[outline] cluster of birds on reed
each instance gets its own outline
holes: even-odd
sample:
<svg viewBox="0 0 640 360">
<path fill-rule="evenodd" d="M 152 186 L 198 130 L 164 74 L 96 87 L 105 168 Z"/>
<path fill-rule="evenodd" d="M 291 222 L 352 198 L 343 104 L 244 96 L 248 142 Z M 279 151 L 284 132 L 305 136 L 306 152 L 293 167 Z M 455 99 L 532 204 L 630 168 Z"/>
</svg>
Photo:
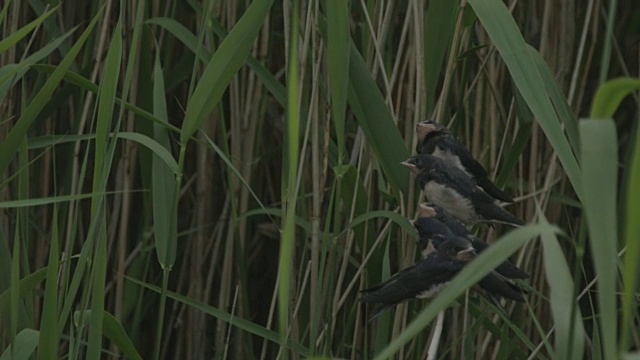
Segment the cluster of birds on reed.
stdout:
<svg viewBox="0 0 640 360">
<path fill-rule="evenodd" d="M 484 167 L 474 159 L 468 149 L 459 141 L 447 127 L 434 121 L 422 121 L 416 127 L 418 142 L 416 149 L 417 154 L 402 163 L 415 175 L 416 180 L 429 202 L 418 206 L 417 217 L 412 223 L 419 235 L 418 245 L 423 256 L 418 262 L 396 273 L 384 282 L 363 291 L 362 302 L 378 304 L 369 320 L 375 319 L 386 309 L 406 300 L 433 297 L 470 261 L 490 245 L 473 235 L 466 227 L 480 223 L 495 222 L 520 227 L 524 222 L 501 207 L 498 202 L 513 202 L 512 197 L 500 189 L 490 180 Z M 500 307 L 500 298 L 521 302 L 523 297 L 524 290 L 514 283 L 513 279 L 527 279 L 529 275 L 507 260 L 502 263 L 477 284 L 487 298 Z"/>
</svg>

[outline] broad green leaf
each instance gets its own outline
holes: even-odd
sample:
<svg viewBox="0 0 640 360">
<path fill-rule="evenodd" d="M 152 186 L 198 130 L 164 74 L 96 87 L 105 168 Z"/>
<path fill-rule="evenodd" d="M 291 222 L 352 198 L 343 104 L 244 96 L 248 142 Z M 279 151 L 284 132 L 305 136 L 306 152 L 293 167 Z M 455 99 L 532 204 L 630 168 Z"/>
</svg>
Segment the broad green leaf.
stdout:
<svg viewBox="0 0 640 360">
<path fill-rule="evenodd" d="M 599 87 L 593 100 L 590 115 L 591 118 L 612 118 L 615 112 L 624 98 L 631 93 L 640 89 L 640 79 L 634 78 L 618 78 L 606 82 Z"/>
<path fill-rule="evenodd" d="M 176 179 L 174 175 L 178 173 L 178 163 L 173 170 L 167 167 L 160 157 L 154 152 L 152 159 L 152 189 L 153 217 L 155 229 L 155 245 L 159 263 L 163 269 L 171 269 L 174 265 L 177 249 L 177 214 L 174 210 L 178 206 L 173 202 L 177 201 L 176 192 Z M 162 74 L 159 56 L 157 54 L 154 67 L 153 102 L 154 116 L 164 121 L 168 119 L 165 96 L 164 79 Z M 169 133 L 166 128 L 158 124 L 154 124 L 154 135 L 156 144 L 168 154 L 170 147 Z"/>
<path fill-rule="evenodd" d="M 426 113 L 431 113 L 433 106 L 444 60 L 449 50 L 454 32 L 456 16 L 459 8 L 459 2 L 447 0 L 433 0 L 428 2 L 428 7 L 425 21 L 424 38 L 424 62 Z"/>
<path fill-rule="evenodd" d="M 119 349 L 123 351 L 126 356 L 131 359 L 142 359 L 120 322 L 109 312 L 102 310 L 102 316 L 98 317 L 102 320 L 102 327 L 105 337 L 112 341 Z M 92 321 L 94 312 L 91 310 L 85 310 L 83 311 L 76 311 L 73 315 L 73 321 L 76 328 L 83 329 Z"/>
<path fill-rule="evenodd" d="M 409 186 L 409 172 L 400 163 L 404 161 L 409 157 L 409 153 L 382 95 L 371 75 L 363 59 L 352 42 L 350 47 L 349 94 L 348 100 L 361 128 L 366 136 L 368 143 L 373 149 L 386 177 L 393 188 L 407 194 Z"/>
<path fill-rule="evenodd" d="M 270 10 L 273 0 L 254 0 L 226 38 L 222 42 L 206 67 L 196 88 L 188 103 L 182 128 L 180 141 L 183 145 L 188 141 L 208 115 L 217 105 L 235 74 L 242 66 L 264 21 Z"/>
<path fill-rule="evenodd" d="M 617 233 L 617 189 L 618 155 L 616 131 L 615 125 L 612 120 L 592 119 L 581 119 L 579 126 L 581 145 L 582 181 L 584 193 L 583 204 L 589 228 L 589 242 L 597 276 L 598 321 L 603 345 L 604 359 L 612 359 L 616 357 L 617 326 L 617 312 L 616 308 L 617 298 L 616 291 L 618 238 Z"/>
<path fill-rule="evenodd" d="M 579 154 L 580 147 L 578 129 L 578 121 L 573 111 L 567 102 L 567 99 L 559 85 L 555 75 L 549 67 L 539 52 L 529 45 L 529 52 L 533 60 L 537 65 L 537 69 L 540 73 L 544 81 L 551 100 L 558 115 L 565 127 L 567 138 L 572 147 L 575 154 Z"/>
<path fill-rule="evenodd" d="M 623 340 L 620 345 L 620 350 L 626 350 L 629 337 L 631 331 L 636 331 L 632 329 L 634 318 L 634 305 L 637 303 L 636 296 L 640 263 L 640 221 L 636 220 L 640 218 L 640 126 L 636 125 L 636 133 L 631 135 L 635 140 L 633 147 L 629 150 L 630 154 L 625 171 L 625 192 L 623 193 L 625 213 L 623 218 L 624 222 L 624 230 L 623 234 L 627 250 L 624 256 L 623 274 L 624 280 L 624 298 L 622 336 Z"/>
<path fill-rule="evenodd" d="M 33 292 L 38 284 L 43 281 L 46 277 L 47 273 L 47 268 L 45 267 L 34 272 L 25 277 L 19 281 L 19 295 L 22 297 L 28 296 L 32 296 Z M 1 294 L 0 295 L 0 316 L 3 317 L 7 315 L 10 308 L 10 293 L 11 289 L 8 289 Z"/>
<path fill-rule="evenodd" d="M 584 352 L 584 331 L 581 313 L 574 295 L 575 285 L 566 259 L 555 235 L 552 231 L 543 231 L 541 237 L 543 246 L 545 275 L 550 288 L 550 304 L 555 327 L 555 358 L 582 360 Z M 538 209 L 541 225 L 548 225 L 548 221 L 540 209 Z"/>
<path fill-rule="evenodd" d="M 349 27 L 350 23 L 349 2 L 342 0 L 326 0 L 327 23 L 332 25 L 327 27 L 327 66 L 329 81 L 329 86 L 331 101 L 331 109 L 333 116 L 336 133 L 338 149 L 338 165 L 342 165 L 344 154 L 345 140 L 344 127 L 348 88 L 348 77 L 349 67 L 344 65 L 349 63 L 350 31 Z"/>
<path fill-rule="evenodd" d="M 105 336 L 109 339 L 130 359 L 143 359 L 137 351 L 133 343 L 127 334 L 121 323 L 112 315 L 108 312 L 104 310 L 103 317 L 103 331 Z"/>
<path fill-rule="evenodd" d="M 425 309 L 421 311 L 405 329 L 379 354 L 374 359 L 379 360 L 390 359 L 405 344 L 411 340 L 421 331 L 430 324 L 433 319 L 459 296 L 476 283 L 522 246 L 529 240 L 545 231 L 560 232 L 556 227 L 539 225 L 528 225 L 509 232 L 467 265 L 428 305 Z"/>
<path fill-rule="evenodd" d="M 533 50 L 527 45 L 515 21 L 503 1 L 499 0 L 468 0 L 470 4 L 502 57 L 517 88 L 528 105 L 557 154 L 565 172 L 573 186 L 574 190 L 580 199 L 584 198 L 580 183 L 580 169 L 577 160 L 561 127 L 560 121 L 549 97 L 547 88 L 532 54 Z M 557 102 L 563 99 L 556 99 Z"/>
<path fill-rule="evenodd" d="M 30 359 L 38 344 L 39 338 L 39 332 L 35 330 L 26 328 L 22 330 L 15 338 L 14 343 L 7 348 L 0 357 L 0 360 L 26 360 Z"/>
<path fill-rule="evenodd" d="M 157 17 L 145 21 L 145 23 L 158 25 L 166 29 L 180 41 L 190 50 L 199 57 L 202 62 L 207 63 L 211 57 L 207 50 L 198 45 L 198 38 L 183 25 L 175 20 L 170 18 Z M 266 88 L 283 107 L 286 106 L 286 89 L 274 75 L 269 72 L 261 62 L 251 55 L 249 55 L 246 60 L 247 65 L 257 74 Z M 211 19 L 214 33 L 222 38 L 228 36 L 228 31 L 221 26 L 215 19 Z M 198 13 L 202 12 L 202 6 L 195 11 Z"/>
</svg>

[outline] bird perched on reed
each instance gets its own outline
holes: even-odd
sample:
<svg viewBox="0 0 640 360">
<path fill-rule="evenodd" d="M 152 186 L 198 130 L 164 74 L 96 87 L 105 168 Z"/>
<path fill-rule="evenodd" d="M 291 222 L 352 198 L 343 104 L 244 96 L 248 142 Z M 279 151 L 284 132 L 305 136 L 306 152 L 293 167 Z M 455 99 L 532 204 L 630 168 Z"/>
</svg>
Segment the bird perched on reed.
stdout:
<svg viewBox="0 0 640 360">
<path fill-rule="evenodd" d="M 494 198 L 506 202 L 513 202 L 513 198 L 508 194 L 499 188 L 488 178 L 488 174 L 484 167 L 477 161 L 473 157 L 469 151 L 453 134 L 448 128 L 441 124 L 431 121 L 424 121 L 416 124 L 416 132 L 419 140 L 415 150 L 419 154 L 426 154 L 435 156 L 444 160 L 449 164 L 458 168 L 474 179 L 477 185 Z"/>
<path fill-rule="evenodd" d="M 478 282 L 478 287 L 483 290 L 485 294 L 496 306 L 501 307 L 500 302 L 500 298 L 508 299 L 520 302 L 524 301 L 523 294 L 524 290 L 506 278 L 519 278 L 528 277 L 528 275 L 509 262 L 504 262 L 495 270 L 489 273 Z M 419 243 L 422 250 L 431 243 L 437 252 L 439 247 L 448 239 L 457 237 L 444 224 L 433 217 L 420 217 L 413 223 L 420 235 Z M 483 251 L 489 245 L 477 239 L 475 247 L 473 241 L 474 252 L 478 252 L 477 246 L 481 247 Z"/>
<path fill-rule="evenodd" d="M 498 222 L 520 227 L 524 222 L 496 204 L 495 199 L 476 186 L 475 182 L 464 172 L 456 167 L 450 165 L 440 158 L 430 155 L 416 155 L 401 163 L 412 171 L 420 187 L 424 192 L 430 202 L 440 206 L 464 223 L 469 225 L 483 221 Z"/>
<path fill-rule="evenodd" d="M 402 270 L 392 276 L 387 280 L 371 288 L 363 290 L 364 294 L 360 300 L 367 303 L 377 303 L 378 305 L 374 313 L 370 316 L 369 321 L 373 320 L 388 308 L 406 300 L 422 298 L 432 298 L 463 268 L 465 264 L 475 256 L 475 252 L 469 240 L 459 237 L 452 237 L 442 242 L 437 251 L 433 252 L 409 267 Z"/>
<path fill-rule="evenodd" d="M 417 219 L 412 222 L 419 235 L 419 245 L 421 249 L 427 248 L 430 241 L 436 247 L 439 240 L 435 235 L 457 236 L 467 238 L 471 243 L 478 255 L 490 246 L 489 244 L 470 233 L 463 224 L 441 207 L 434 204 L 420 204 L 418 208 L 418 214 Z M 497 267 L 495 271 L 500 275 L 512 279 L 526 279 L 530 275 L 517 267 L 508 260 L 506 260 Z"/>
</svg>

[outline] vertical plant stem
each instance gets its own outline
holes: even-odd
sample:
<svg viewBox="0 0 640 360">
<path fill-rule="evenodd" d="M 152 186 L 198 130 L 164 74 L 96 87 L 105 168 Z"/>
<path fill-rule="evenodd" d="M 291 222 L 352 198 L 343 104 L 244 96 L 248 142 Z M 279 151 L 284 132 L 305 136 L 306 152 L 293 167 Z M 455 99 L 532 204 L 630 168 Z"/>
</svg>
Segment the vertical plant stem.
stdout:
<svg viewBox="0 0 640 360">
<path fill-rule="evenodd" d="M 278 293 L 279 327 L 282 342 L 286 342 L 286 335 L 289 324 L 289 298 L 291 287 L 291 266 L 293 259 L 293 252 L 295 236 L 295 218 L 297 198 L 296 190 L 296 183 L 299 154 L 299 119 L 298 62 L 299 0 L 292 0 L 291 17 L 291 22 L 289 43 L 287 84 L 288 92 L 287 111 L 286 154 L 286 174 L 283 174 L 283 179 L 287 179 L 283 183 L 284 210 L 285 216 L 280 248 L 278 272 L 280 279 Z M 286 351 L 283 357 L 287 358 Z"/>
</svg>

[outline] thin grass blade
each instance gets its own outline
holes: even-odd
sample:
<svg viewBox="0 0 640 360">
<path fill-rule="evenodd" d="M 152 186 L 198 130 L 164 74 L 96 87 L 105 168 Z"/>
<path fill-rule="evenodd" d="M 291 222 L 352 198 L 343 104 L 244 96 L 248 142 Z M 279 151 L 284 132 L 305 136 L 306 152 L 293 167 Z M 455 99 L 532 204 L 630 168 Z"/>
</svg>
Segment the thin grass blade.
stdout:
<svg viewBox="0 0 640 360">
<path fill-rule="evenodd" d="M 26 36 L 46 19 L 52 14 L 56 12 L 59 6 L 56 6 L 50 10 L 46 13 L 17 30 L 13 32 L 0 41 L 0 55 L 8 49 L 16 45 L 20 40 Z M 3 11 L 6 15 L 6 12 L 3 8 Z M 8 3 L 4 5 L 8 7 Z"/>
<path fill-rule="evenodd" d="M 40 332 L 38 350 L 38 359 L 53 359 L 57 358 L 59 335 L 57 332 L 58 289 L 59 249 L 58 216 L 58 209 L 54 206 L 52 220 L 52 224 L 51 241 L 47 268 L 46 283 L 43 302 L 43 311 L 40 326 Z"/>
<path fill-rule="evenodd" d="M 118 20 L 107 53 L 104 65 L 100 90 L 100 96 L 98 100 L 95 148 L 93 186 L 94 192 L 101 192 L 106 184 L 110 169 L 113 144 L 110 144 L 109 137 L 114 110 L 117 86 L 120 75 L 122 56 L 122 23 Z M 102 349 L 103 321 L 103 312 L 104 308 L 107 258 L 107 241 L 105 207 L 102 196 L 97 196 L 93 198 L 91 210 L 92 221 L 101 223 L 96 232 L 96 241 L 93 259 L 92 275 L 93 285 L 91 303 L 92 316 L 89 323 L 87 358 L 99 358 Z"/>
<path fill-rule="evenodd" d="M 33 99 L 31 101 L 0 146 L 0 173 L 4 172 L 11 162 L 19 144 L 26 135 L 31 125 L 41 111 L 47 103 L 58 86 L 69 68 L 82 48 L 87 39 L 91 33 L 97 21 L 101 16 L 102 10 L 100 10 L 65 57 L 61 61 Z"/>
</svg>

